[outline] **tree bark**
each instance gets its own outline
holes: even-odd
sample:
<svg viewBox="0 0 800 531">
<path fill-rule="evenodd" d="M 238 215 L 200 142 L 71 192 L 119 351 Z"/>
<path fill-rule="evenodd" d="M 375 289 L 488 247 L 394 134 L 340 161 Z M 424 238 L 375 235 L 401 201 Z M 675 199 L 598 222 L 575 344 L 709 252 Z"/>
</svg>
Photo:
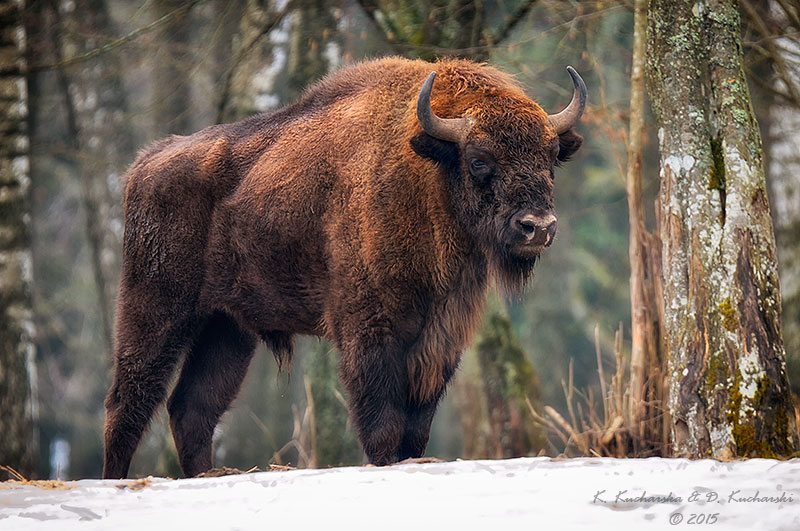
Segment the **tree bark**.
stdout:
<svg viewBox="0 0 800 531">
<path fill-rule="evenodd" d="M 191 12 L 182 12 L 165 29 L 159 40 L 161 45 L 154 57 L 154 78 L 153 107 L 156 111 L 153 115 L 153 131 L 155 137 L 162 137 L 171 134 L 191 134 L 191 119 L 189 71 L 192 67 L 189 32 Z M 157 0 L 153 2 L 154 18 L 160 18 L 174 12 L 182 7 L 185 2 L 181 0 Z"/>
<path fill-rule="evenodd" d="M 634 38 L 631 79 L 630 116 L 627 155 L 626 189 L 629 213 L 629 256 L 631 267 L 630 283 L 632 348 L 631 355 L 631 388 L 628 424 L 638 431 L 634 441 L 641 441 L 645 438 L 648 427 L 645 418 L 652 420 L 662 418 L 661 414 L 647 415 L 648 404 L 653 409 L 661 399 L 661 362 L 662 358 L 659 322 L 661 300 L 655 295 L 661 291 L 661 279 L 659 249 L 660 242 L 646 230 L 642 188 L 642 146 L 645 121 L 645 90 L 644 81 L 647 15 L 647 0 L 635 0 Z M 649 426 L 654 435 L 660 432 L 660 424 Z"/>
<path fill-rule="evenodd" d="M 97 297 L 98 310 L 106 353 L 111 352 L 113 311 L 120 260 L 122 217 L 120 176 L 135 156 L 135 142 L 128 123 L 126 95 L 123 88 L 122 69 L 118 56 L 110 54 L 83 67 L 58 69 L 56 73 L 65 109 L 69 157 L 73 162 L 80 184 L 86 235 Z M 64 51 L 69 49 L 84 53 L 95 46 L 94 41 L 111 23 L 105 0 L 80 0 L 69 2 L 54 0 L 52 4 L 53 18 L 59 22 L 51 33 L 53 55 L 61 62 L 65 56 Z"/>
<path fill-rule="evenodd" d="M 547 445 L 542 430 L 531 421 L 526 404 L 526 398 L 538 407 L 540 398 L 538 378 L 513 329 L 502 300 L 494 293 L 491 298 L 482 324 L 475 341 L 475 348 L 482 381 L 483 398 L 488 406 L 488 436 L 487 445 L 488 457 L 498 459 L 534 455 Z"/>
<path fill-rule="evenodd" d="M 342 387 L 338 380 L 338 372 L 337 355 L 326 341 L 318 340 L 317 344 L 306 351 L 305 370 L 309 411 L 311 418 L 310 430 L 311 440 L 311 467 L 315 468 L 359 463 L 362 454 L 354 431 L 348 428 L 348 411 Z"/>
<path fill-rule="evenodd" d="M 795 53 L 800 45 L 796 31 L 800 28 L 800 23 L 790 11 L 790 6 L 784 3 L 780 8 L 771 0 L 747 0 L 742 3 L 745 31 L 750 30 L 754 41 L 750 49 L 745 50 L 747 71 L 754 103 L 764 142 L 765 161 L 772 218 L 775 232 L 780 278 L 783 318 L 782 334 L 787 356 L 787 370 L 793 393 L 800 397 L 800 177 L 800 156 L 797 149 L 797 132 L 800 128 L 800 57 Z"/>
<path fill-rule="evenodd" d="M 785 355 L 781 334 L 781 306 L 773 232 L 766 191 L 761 142 L 742 68 L 742 51 L 737 4 L 734 0 L 671 1 L 650 0 L 648 17 L 649 31 L 648 72 L 649 90 L 659 125 L 658 135 L 661 158 L 661 235 L 669 379 L 669 407 L 674 454 L 679 456 L 720 458 L 788 456 L 797 450 L 798 441 L 785 366 Z"/>
<path fill-rule="evenodd" d="M 27 477 L 32 473 L 35 450 L 33 422 L 36 415 L 34 351 L 31 299 L 32 269 L 29 233 L 29 192 L 30 188 L 27 123 L 27 92 L 24 55 L 25 34 L 21 16 L 25 4 L 19 0 L 2 0 L 0 4 L 0 122 L 0 464 L 12 467 Z"/>
</svg>

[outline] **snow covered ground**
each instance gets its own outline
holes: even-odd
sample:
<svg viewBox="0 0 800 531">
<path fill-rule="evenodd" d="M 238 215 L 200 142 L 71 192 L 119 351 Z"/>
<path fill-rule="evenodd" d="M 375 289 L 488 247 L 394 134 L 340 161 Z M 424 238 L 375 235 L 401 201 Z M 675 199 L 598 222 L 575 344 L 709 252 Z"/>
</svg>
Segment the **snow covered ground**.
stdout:
<svg viewBox="0 0 800 531">
<path fill-rule="evenodd" d="M 162 479 L 115 481 L 85 480 L 65 484 L 71 489 L 50 490 L 7 482 L 0 484 L 0 530 L 82 529 L 155 531 L 163 528 L 184 531 L 203 529 L 331 529 L 485 529 L 564 530 L 588 528 L 622 530 L 694 528 L 764 530 L 800 530 L 800 459 L 782 462 L 762 459 L 725 463 L 708 460 L 579 458 L 575 459 L 523 458 L 499 461 L 458 461 L 449 463 L 268 472 L 216 478 L 177 480 Z"/>
</svg>

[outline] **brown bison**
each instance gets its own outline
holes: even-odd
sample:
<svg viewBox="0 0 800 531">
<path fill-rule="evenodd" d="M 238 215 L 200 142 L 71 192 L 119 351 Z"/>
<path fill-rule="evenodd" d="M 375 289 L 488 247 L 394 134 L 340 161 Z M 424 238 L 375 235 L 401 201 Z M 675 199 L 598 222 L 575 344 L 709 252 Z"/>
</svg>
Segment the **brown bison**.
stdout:
<svg viewBox="0 0 800 531">
<path fill-rule="evenodd" d="M 299 101 L 275 113 L 258 115 L 238 123 L 210 127 L 190 136 L 173 136 L 144 151 L 127 174 L 123 262 L 116 321 L 115 374 L 106 402 L 104 478 L 125 478 L 136 447 L 156 408 L 164 399 L 177 364 L 183 359 L 181 374 L 167 404 L 182 471 L 191 477 L 212 467 L 212 432 L 238 391 L 259 338 L 270 347 L 280 364 L 290 361 L 293 335 L 306 333 L 330 339 L 341 353 L 340 371 L 363 448 L 372 464 L 383 465 L 424 454 L 434 412 L 480 317 L 486 290 L 492 278 L 510 290 L 521 288 L 543 249 L 552 243 L 556 229 L 553 199 L 553 167 L 568 159 L 583 141 L 572 129 L 584 110 L 587 89 L 576 72 L 568 67 L 574 86 L 573 100 L 564 111 L 548 116 L 511 77 L 493 68 L 462 60 L 443 60 L 435 64 L 391 57 L 344 68 L 309 88 Z"/>
</svg>

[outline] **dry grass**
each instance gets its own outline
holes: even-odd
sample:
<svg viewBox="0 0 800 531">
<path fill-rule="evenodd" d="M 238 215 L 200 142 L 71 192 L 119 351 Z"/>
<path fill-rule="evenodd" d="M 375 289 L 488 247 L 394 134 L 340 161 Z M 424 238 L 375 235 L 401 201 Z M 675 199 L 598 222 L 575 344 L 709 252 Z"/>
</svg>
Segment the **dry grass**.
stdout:
<svg viewBox="0 0 800 531">
<path fill-rule="evenodd" d="M 125 483 L 117 486 L 118 489 L 136 491 L 141 490 L 150 486 L 152 482 L 153 476 L 148 476 L 148 477 L 139 479 L 126 481 Z"/>
<path fill-rule="evenodd" d="M 623 354 L 622 337 L 622 325 L 616 333 L 614 350 L 615 370 L 609 382 L 605 374 L 597 331 L 595 337 L 599 384 L 601 393 L 599 407 L 591 389 L 586 393 L 576 389 L 573 380 L 573 363 L 570 363 L 568 381 L 562 381 L 567 407 L 567 414 L 563 415 L 550 406 L 544 406 L 539 413 L 528 400 L 527 405 L 536 423 L 542 426 L 561 441 L 566 456 L 623 457 L 667 456 L 669 447 L 662 406 L 666 397 L 661 370 L 657 365 L 645 368 L 651 376 L 646 386 L 647 398 L 644 402 L 644 415 L 635 420 L 630 392 L 631 382 L 629 367 Z"/>
<path fill-rule="evenodd" d="M 5 490 L 17 488 L 24 486 L 31 486 L 42 489 L 49 490 L 68 490 L 76 487 L 75 481 L 66 482 L 59 480 L 30 480 L 26 478 L 11 467 L 0 465 L 0 469 L 8 474 L 11 479 L 0 483 L 0 490 Z"/>
</svg>

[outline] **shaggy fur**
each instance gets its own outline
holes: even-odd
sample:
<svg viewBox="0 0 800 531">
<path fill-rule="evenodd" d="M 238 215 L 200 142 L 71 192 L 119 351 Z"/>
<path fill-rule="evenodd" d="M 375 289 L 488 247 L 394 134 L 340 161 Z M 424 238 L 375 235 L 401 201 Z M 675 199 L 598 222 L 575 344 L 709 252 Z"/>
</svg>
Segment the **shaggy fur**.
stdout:
<svg viewBox="0 0 800 531">
<path fill-rule="evenodd" d="M 487 284 L 493 275 L 512 290 L 522 287 L 541 249 L 520 248 L 509 219 L 523 208 L 538 213 L 553 213 L 553 165 L 579 148 L 581 137 L 570 131 L 558 137 L 543 112 L 510 77 L 492 68 L 457 59 L 430 63 L 391 58 L 350 66 L 314 84 L 296 104 L 234 124 L 212 126 L 188 137 L 172 136 L 142 153 L 127 174 L 123 263 L 117 312 L 114 381 L 106 400 L 104 478 L 125 478 L 135 449 L 181 360 L 184 366 L 167 406 L 183 473 L 191 477 L 212 467 L 211 442 L 214 427 L 238 392 L 258 339 L 266 342 L 282 365 L 290 362 L 293 335 L 310 334 L 330 339 L 341 353 L 340 373 L 349 395 L 351 414 L 370 462 L 381 465 L 424 454 L 435 409 L 480 316 Z M 422 132 L 414 111 L 420 87 L 433 68 L 437 71 L 431 106 L 440 117 L 472 116 L 475 124 L 462 146 L 436 139 Z M 491 174 L 476 177 L 469 165 L 476 156 L 485 158 Z"/>
</svg>

